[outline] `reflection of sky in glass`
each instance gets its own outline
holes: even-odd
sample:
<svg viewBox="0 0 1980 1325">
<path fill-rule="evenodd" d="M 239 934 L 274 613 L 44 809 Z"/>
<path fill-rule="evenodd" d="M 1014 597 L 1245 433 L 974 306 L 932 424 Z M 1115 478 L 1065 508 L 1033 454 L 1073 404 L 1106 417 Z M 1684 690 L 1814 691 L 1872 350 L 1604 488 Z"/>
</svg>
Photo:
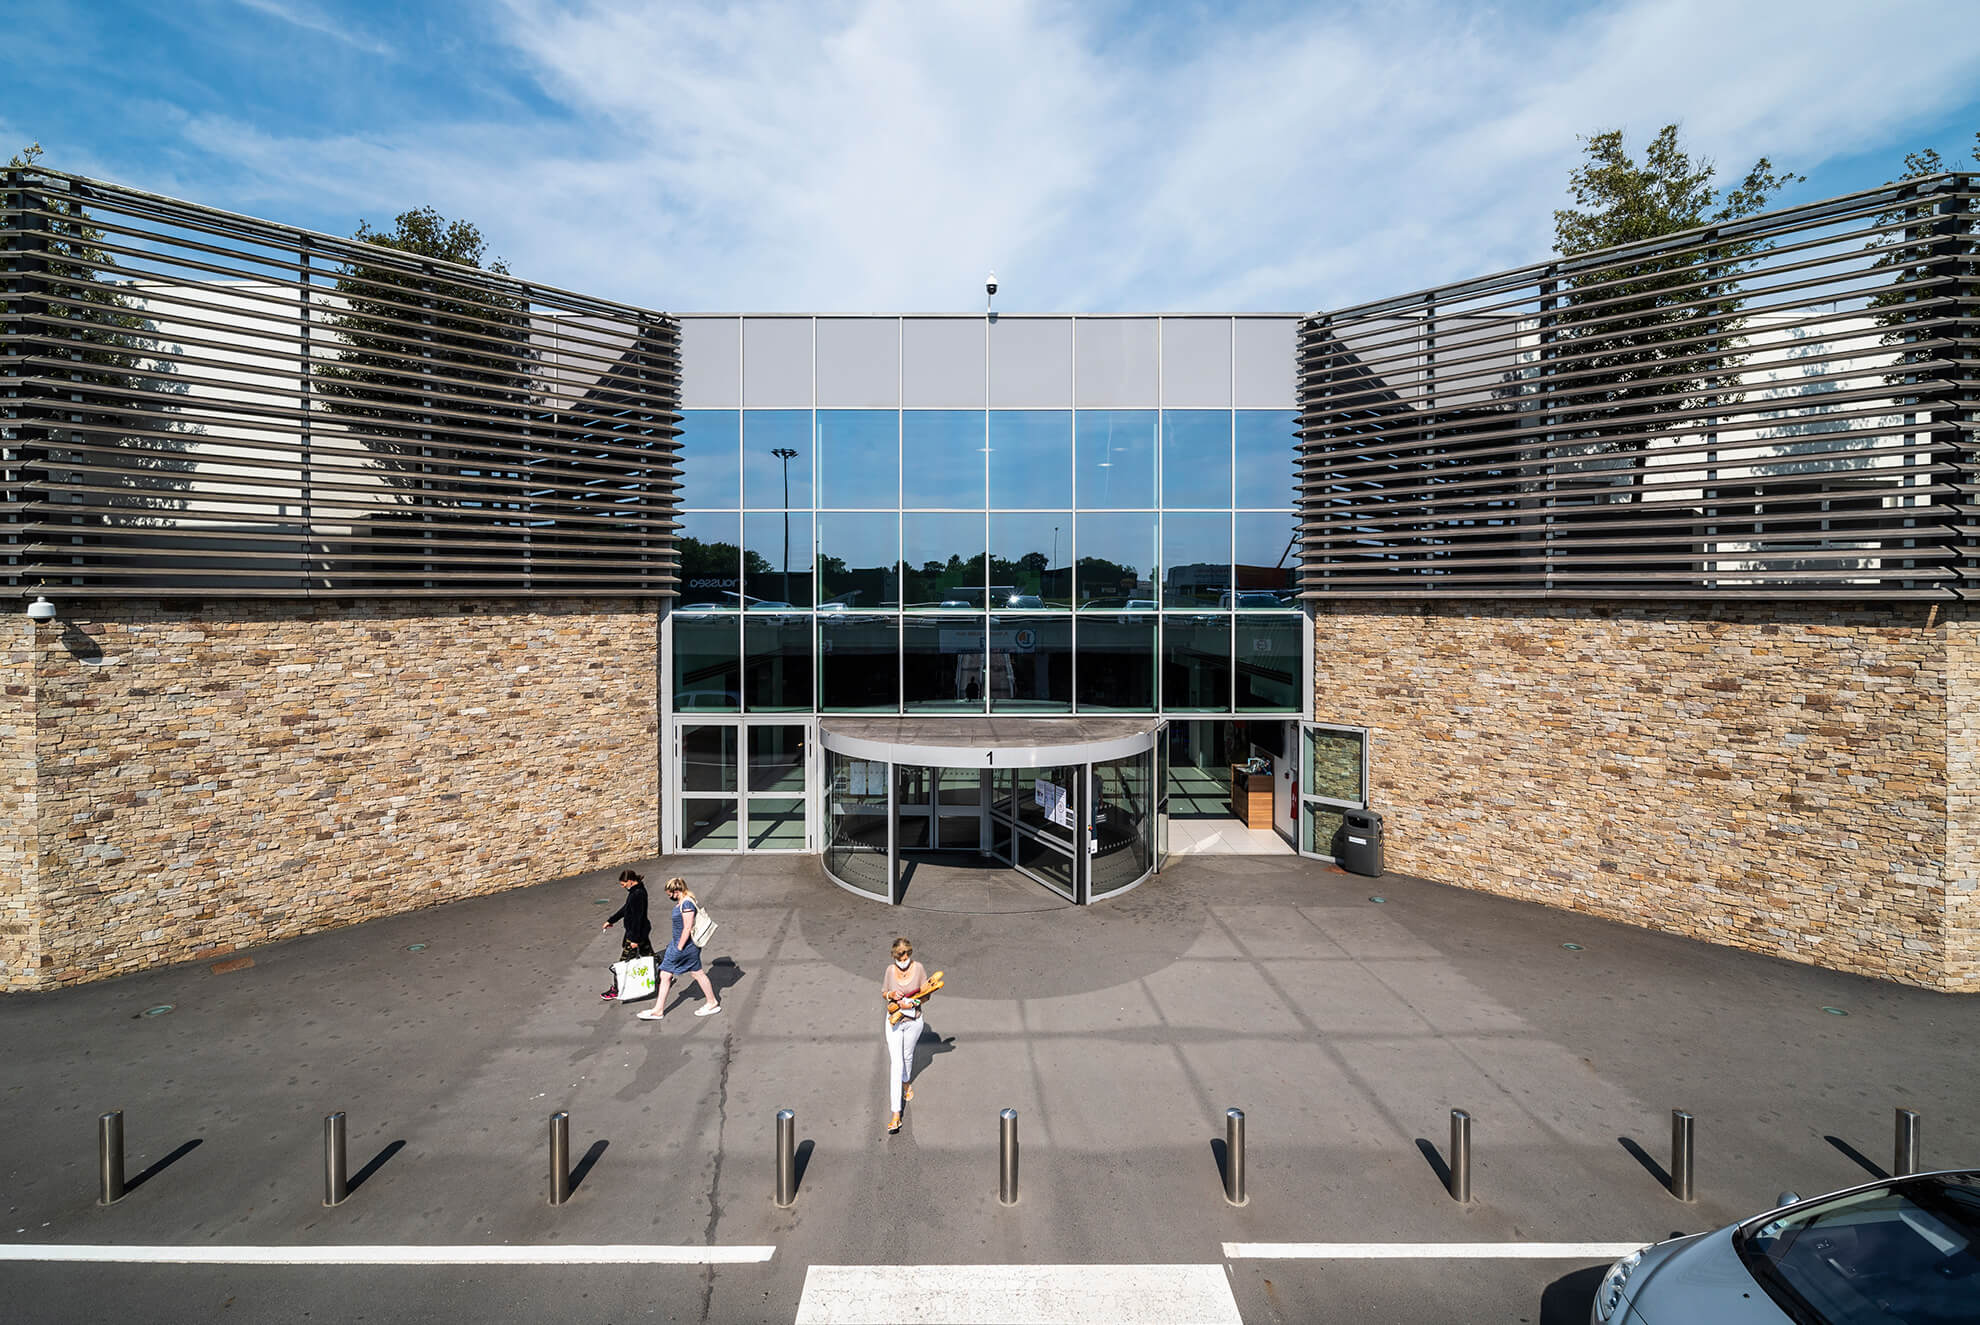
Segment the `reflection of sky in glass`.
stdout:
<svg viewBox="0 0 1980 1325">
<path fill-rule="evenodd" d="M 1162 417 L 1163 499 L 1164 507 L 1230 508 L 1230 476 L 1231 420 L 1228 412 L 1220 410 L 1165 410 Z"/>
<path fill-rule="evenodd" d="M 1096 513 L 1080 512 L 1076 517 L 1077 596 L 1082 603 L 1108 603 L 1124 609 L 1130 601 L 1151 600 L 1156 560 L 1156 517 L 1152 512 Z"/>
<path fill-rule="evenodd" d="M 1240 507 L 1264 507 L 1287 508 L 1297 505 L 1297 413 L 1293 411 L 1242 410 L 1236 413 L 1236 505 Z"/>
<path fill-rule="evenodd" d="M 1071 512 L 1040 512 L 1019 514 L 993 513 L 990 518 L 991 575 L 993 591 L 1000 587 L 1041 599 L 1042 605 L 1063 606 L 1071 599 L 1070 569 L 1074 529 Z M 1002 600 L 993 592 L 992 607 L 1002 605 Z M 1023 604 L 1035 608 L 1041 603 Z"/>
<path fill-rule="evenodd" d="M 1154 507 L 1157 412 L 1150 410 L 1085 410 L 1076 415 L 1077 496 L 1079 506 L 1086 509 Z"/>
<path fill-rule="evenodd" d="M 812 560 L 812 517 L 809 513 L 747 512 L 743 518 L 747 594 L 754 598 L 785 602 L 799 606 L 809 606 Z"/>
<path fill-rule="evenodd" d="M 846 410 L 817 413 L 821 505 L 840 508 L 861 507 L 898 508 L 898 476 L 899 415 L 896 411 Z"/>
<path fill-rule="evenodd" d="M 1062 508 L 1071 506 L 1072 411 L 1007 410 L 990 412 L 988 426 L 990 453 L 989 480 L 989 504 L 994 508 Z"/>
<path fill-rule="evenodd" d="M 790 508 L 810 509 L 812 463 L 811 444 L 812 418 L 809 410 L 750 410 L 743 415 L 743 481 L 744 503 L 748 507 L 781 509 L 784 505 L 785 477 L 788 472 Z M 779 448 L 797 452 L 787 463 L 772 453 Z"/>
<path fill-rule="evenodd" d="M 907 508 L 982 508 L 984 504 L 985 414 L 981 411 L 933 411 L 913 410 L 902 414 L 902 505 Z"/>
<path fill-rule="evenodd" d="M 1230 538 L 1229 517 L 1226 513 L 1166 514 L 1163 519 L 1164 602 L 1167 607 L 1219 608 L 1221 595 L 1230 588 Z"/>
<path fill-rule="evenodd" d="M 984 517 L 980 514 L 909 514 L 902 516 L 902 557 L 906 577 L 902 603 L 908 607 L 934 607 L 946 602 L 967 602 L 980 608 L 983 604 L 984 580 Z"/>
<path fill-rule="evenodd" d="M 740 411 L 732 410 L 684 410 L 679 441 L 681 468 L 679 502 L 684 507 L 733 507 L 739 506 L 738 435 Z"/>
<path fill-rule="evenodd" d="M 1256 589 L 1281 592 L 1292 588 L 1299 562 L 1299 550 L 1292 545 L 1298 517 L 1290 513 L 1242 512 L 1235 519 L 1235 561 L 1239 567 L 1237 587 L 1241 590 Z"/>
<path fill-rule="evenodd" d="M 740 605 L 741 572 L 739 516 L 733 512 L 683 512 L 679 517 L 681 527 L 677 534 L 680 558 L 680 603 L 735 608 Z"/>
</svg>

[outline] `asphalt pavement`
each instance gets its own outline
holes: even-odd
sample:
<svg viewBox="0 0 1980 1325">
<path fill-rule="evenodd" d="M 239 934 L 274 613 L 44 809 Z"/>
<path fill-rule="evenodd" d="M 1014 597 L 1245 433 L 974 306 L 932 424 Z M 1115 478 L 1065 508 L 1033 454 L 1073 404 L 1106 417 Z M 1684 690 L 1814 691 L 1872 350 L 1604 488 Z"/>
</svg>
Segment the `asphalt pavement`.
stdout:
<svg viewBox="0 0 1980 1325">
<path fill-rule="evenodd" d="M 690 984 L 654 1024 L 596 996 L 619 944 L 599 923 L 618 902 L 617 868 L 267 946 L 233 969 L 193 965 L 0 1002 L 0 1296 L 8 1321 L 140 1320 L 780 1321 L 858 1318 L 848 1301 L 966 1297 L 1047 1313 L 1008 1294 L 1065 1294 L 1065 1316 L 1106 1311 L 1106 1293 L 1185 1294 L 1224 1284 L 1242 1321 L 1582 1320 L 1606 1256 L 1458 1260 L 1438 1247 L 1630 1244 L 1720 1225 L 1769 1205 L 1783 1188 L 1813 1194 L 1862 1180 L 1890 1163 L 1894 1108 L 1919 1111 L 1927 1167 L 1980 1164 L 1980 1001 L 1878 983 L 1397 876 L 1372 881 L 1299 859 L 1193 857 L 1118 900 L 1079 910 L 1009 873 L 924 868 L 896 911 L 840 891 L 809 857 L 680 857 L 641 864 L 662 918 L 661 878 L 686 874 L 722 927 L 708 955 L 725 1011 L 702 1019 Z M 930 1006 L 905 1127 L 888 1136 L 878 980 L 897 932 L 949 983 Z M 97 1206 L 96 1118 L 123 1109 L 132 1191 L 113 1207 Z M 1680 1204 L 1661 1186 L 1673 1107 L 1696 1117 L 1697 1200 Z M 322 1205 L 322 1119 L 345 1111 L 354 1191 L 340 1207 Z M 567 1205 L 548 1204 L 547 1118 L 568 1110 L 577 1188 Z M 774 1113 L 794 1109 L 802 1174 L 792 1208 L 774 1205 Z M 1458 1205 L 1444 1186 L 1451 1108 L 1473 1116 L 1472 1203 Z M 1424 1244 L 1402 1259 L 1255 1257 L 1246 1247 L 1312 1244 Z M 1245 1111 L 1247 1204 L 1228 1205 L 1221 1180 L 1226 1108 Z M 1019 1112 L 1020 1200 L 998 1201 L 998 1112 Z M 156 1246 L 237 1262 L 259 1247 L 275 1264 L 153 1264 Z M 18 1259 L 28 1248 L 105 1248 L 106 1264 Z M 389 1260 L 446 1248 L 444 1264 L 300 1264 L 356 1258 L 350 1247 Z M 1027 1290 L 1002 1267 L 1037 1267 Z M 491 1247 L 513 1263 L 466 1263 Z"/>
</svg>

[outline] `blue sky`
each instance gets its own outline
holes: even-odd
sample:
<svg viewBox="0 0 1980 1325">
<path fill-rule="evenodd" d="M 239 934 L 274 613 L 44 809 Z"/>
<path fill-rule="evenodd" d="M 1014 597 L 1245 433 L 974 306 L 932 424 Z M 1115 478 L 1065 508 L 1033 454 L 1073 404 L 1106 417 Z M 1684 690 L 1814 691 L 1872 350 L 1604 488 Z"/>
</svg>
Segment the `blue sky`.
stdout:
<svg viewBox="0 0 1980 1325">
<path fill-rule="evenodd" d="M 1924 145 L 1968 167 L 1980 118 L 1980 32 L 1970 0 L 1621 0 L 1610 4 L 1322 3 L 674 3 L 544 0 L 375 4 L 309 0 L 0 0 L 8 76 L 0 90 L 0 152 L 38 138 L 53 166 L 341 235 L 423 203 L 476 222 L 513 271 L 539 281 L 673 311 L 930 311 L 980 308 L 984 272 L 996 268 L 1004 311 L 1314 311 L 1543 258 L 1581 133 L 1621 126 L 1635 144 L 1677 119 L 1690 146 L 1736 178 L 1760 154 L 1809 177 L 1781 199 L 1801 202 L 1883 182 Z"/>
</svg>

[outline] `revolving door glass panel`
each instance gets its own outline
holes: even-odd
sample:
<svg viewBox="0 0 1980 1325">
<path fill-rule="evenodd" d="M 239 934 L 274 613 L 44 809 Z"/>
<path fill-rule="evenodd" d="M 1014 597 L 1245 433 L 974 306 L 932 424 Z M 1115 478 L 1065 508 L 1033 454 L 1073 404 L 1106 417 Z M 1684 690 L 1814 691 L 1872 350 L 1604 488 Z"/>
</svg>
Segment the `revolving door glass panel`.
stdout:
<svg viewBox="0 0 1980 1325">
<path fill-rule="evenodd" d="M 890 766 L 882 762 L 864 760 L 826 750 L 824 866 L 831 877 L 848 888 L 890 901 Z"/>
<path fill-rule="evenodd" d="M 1088 891 L 1091 902 L 1128 889 L 1148 875 L 1154 866 L 1156 812 L 1153 750 L 1092 764 L 1092 780 Z"/>
</svg>

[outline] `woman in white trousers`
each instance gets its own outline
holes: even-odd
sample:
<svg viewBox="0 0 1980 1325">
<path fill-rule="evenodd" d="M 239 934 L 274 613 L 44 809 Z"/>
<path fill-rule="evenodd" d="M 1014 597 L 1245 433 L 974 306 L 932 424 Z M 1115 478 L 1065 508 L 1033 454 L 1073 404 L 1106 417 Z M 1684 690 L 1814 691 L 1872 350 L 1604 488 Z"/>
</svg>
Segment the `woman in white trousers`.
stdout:
<svg viewBox="0 0 1980 1325">
<path fill-rule="evenodd" d="M 921 1007 L 903 1001 L 921 990 L 927 981 L 923 965 L 914 959 L 912 943 L 904 937 L 896 937 L 891 948 L 892 959 L 883 977 L 883 999 L 889 1015 L 883 1019 L 887 1046 L 887 1073 L 889 1081 L 891 1112 L 887 1130 L 891 1135 L 901 1128 L 904 1102 L 913 1098 L 911 1079 L 915 1046 L 924 1029 Z M 897 1007 L 901 1012 L 899 1020 L 893 1020 L 891 1014 Z"/>
</svg>

